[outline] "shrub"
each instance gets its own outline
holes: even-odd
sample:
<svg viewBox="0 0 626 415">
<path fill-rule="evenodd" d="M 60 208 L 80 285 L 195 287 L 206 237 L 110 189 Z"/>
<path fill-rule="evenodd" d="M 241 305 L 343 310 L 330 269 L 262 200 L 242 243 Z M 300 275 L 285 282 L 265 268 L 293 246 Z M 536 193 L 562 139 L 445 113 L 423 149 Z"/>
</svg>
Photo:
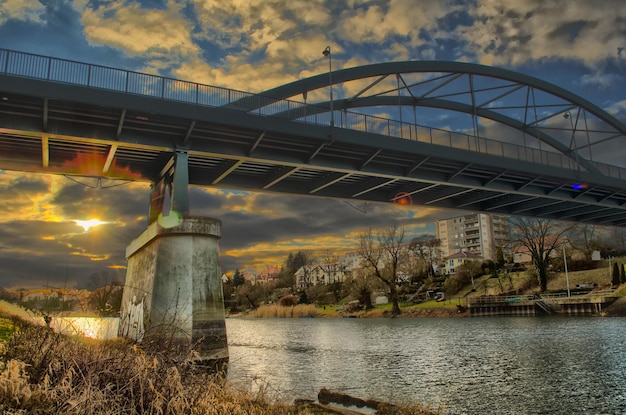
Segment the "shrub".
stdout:
<svg viewBox="0 0 626 415">
<path fill-rule="evenodd" d="M 533 272 L 529 272 L 524 279 L 520 285 L 518 286 L 517 291 L 520 293 L 527 291 L 536 287 L 539 286 L 539 282 L 537 277 L 535 273 Z"/>
<path fill-rule="evenodd" d="M 290 307 L 295 306 L 297 303 L 298 305 L 299 297 L 292 295 L 288 295 L 281 297 L 278 301 L 278 305 L 284 307 Z"/>
</svg>

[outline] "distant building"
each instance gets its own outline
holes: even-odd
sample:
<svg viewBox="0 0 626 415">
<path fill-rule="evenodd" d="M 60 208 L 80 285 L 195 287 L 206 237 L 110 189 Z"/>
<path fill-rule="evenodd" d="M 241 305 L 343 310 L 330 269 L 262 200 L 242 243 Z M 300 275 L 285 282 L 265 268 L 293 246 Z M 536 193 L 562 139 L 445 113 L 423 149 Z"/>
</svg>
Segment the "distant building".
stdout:
<svg viewBox="0 0 626 415">
<path fill-rule="evenodd" d="M 503 215 L 476 213 L 440 220 L 436 224 L 437 237 L 441 242 L 441 253 L 444 258 L 449 257 L 458 252 L 467 252 L 480 256 L 484 259 L 496 260 L 497 246 L 501 247 L 505 253 L 510 253 L 509 221 L 508 217 Z"/>
<path fill-rule="evenodd" d="M 554 235 L 546 235 L 544 241 L 544 247 L 555 246 L 557 249 L 552 249 L 549 255 L 553 259 L 562 255 L 562 246 L 565 246 L 568 250 L 572 250 L 571 245 L 567 239 Z M 532 264 L 532 257 L 528 248 L 521 244 L 513 247 L 513 262 L 521 264 Z M 534 246 L 539 244 L 533 243 Z"/>
<path fill-rule="evenodd" d="M 278 265 L 272 265 L 260 270 L 256 276 L 256 284 L 260 284 L 264 285 L 272 282 L 279 277 L 282 267 Z"/>
<path fill-rule="evenodd" d="M 248 270 L 245 269 L 240 271 L 245 281 L 249 281 L 252 285 L 256 285 L 257 281 L 257 275 L 255 272 Z"/>
<path fill-rule="evenodd" d="M 338 258 L 338 267 L 342 270 L 343 274 L 343 280 L 348 279 L 353 277 L 356 271 L 363 268 L 363 259 L 361 254 L 357 251 L 353 251 L 344 254 Z"/>
<path fill-rule="evenodd" d="M 478 261 L 482 263 L 484 259 L 481 255 L 465 251 L 461 251 L 449 256 L 445 256 L 445 273 L 451 275 L 456 273 L 458 267 L 464 263 L 470 261 Z"/>
<path fill-rule="evenodd" d="M 303 289 L 312 286 L 332 284 L 338 282 L 343 282 L 346 277 L 345 268 L 337 262 L 332 264 L 306 265 L 301 267 L 295 272 L 296 286 L 299 289 Z"/>
</svg>

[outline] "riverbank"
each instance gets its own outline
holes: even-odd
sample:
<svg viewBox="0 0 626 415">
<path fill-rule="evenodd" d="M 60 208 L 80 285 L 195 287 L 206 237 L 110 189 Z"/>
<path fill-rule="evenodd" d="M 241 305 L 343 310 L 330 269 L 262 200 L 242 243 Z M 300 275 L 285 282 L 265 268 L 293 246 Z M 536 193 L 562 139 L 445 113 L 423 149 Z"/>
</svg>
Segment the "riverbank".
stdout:
<svg viewBox="0 0 626 415">
<path fill-rule="evenodd" d="M 230 318 L 388 318 L 392 317 L 390 304 L 376 306 L 375 308 L 368 310 L 347 311 L 341 306 L 317 306 L 310 304 L 300 304 L 292 306 L 282 306 L 275 304 L 267 304 L 250 311 L 226 315 Z M 413 304 L 401 307 L 401 314 L 394 318 L 440 318 L 471 317 L 470 309 L 465 299 L 453 299 L 440 302 L 432 301 L 419 304 Z M 609 317 L 626 317 L 626 286 L 615 291 L 611 296 L 619 298 L 607 307 L 598 315 Z M 579 296 L 574 303 L 578 303 L 585 297 Z"/>
<path fill-rule="evenodd" d="M 409 303 L 401 304 L 401 313 L 397 318 L 441 317 L 439 318 L 469 317 L 468 300 L 474 297 L 488 295 L 494 296 L 503 295 L 502 290 L 519 295 L 529 295 L 540 294 L 538 285 L 530 282 L 531 277 L 524 272 L 518 272 L 512 274 L 504 280 L 487 275 L 479 277 L 474 280 L 474 286 L 467 286 L 453 296 L 443 301 L 430 300 L 417 304 Z M 345 306 L 340 304 L 321 306 L 299 304 L 295 306 L 282 307 L 277 304 L 262 305 L 255 310 L 228 315 L 228 317 L 273 318 L 391 318 L 391 304 L 379 305 L 370 310 L 346 311 Z M 579 287 L 593 287 L 597 290 L 606 290 L 611 288 L 611 277 L 608 269 L 596 269 L 562 273 L 555 273 L 550 276 L 548 283 L 548 294 L 566 293 L 569 288 L 573 290 Z M 603 311 L 602 316 L 626 316 L 626 283 L 612 293 L 618 300 Z"/>
</svg>

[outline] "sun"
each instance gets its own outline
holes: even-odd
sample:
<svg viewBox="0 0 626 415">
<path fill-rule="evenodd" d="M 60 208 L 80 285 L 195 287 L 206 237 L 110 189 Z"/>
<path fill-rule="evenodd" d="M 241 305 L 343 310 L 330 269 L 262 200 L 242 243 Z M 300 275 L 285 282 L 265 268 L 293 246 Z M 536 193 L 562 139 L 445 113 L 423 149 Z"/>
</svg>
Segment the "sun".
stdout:
<svg viewBox="0 0 626 415">
<path fill-rule="evenodd" d="M 91 227 L 99 226 L 98 225 L 106 224 L 106 222 L 101 221 L 97 219 L 92 219 L 88 220 L 75 220 L 74 222 L 79 226 L 83 228 L 86 233 Z"/>
</svg>

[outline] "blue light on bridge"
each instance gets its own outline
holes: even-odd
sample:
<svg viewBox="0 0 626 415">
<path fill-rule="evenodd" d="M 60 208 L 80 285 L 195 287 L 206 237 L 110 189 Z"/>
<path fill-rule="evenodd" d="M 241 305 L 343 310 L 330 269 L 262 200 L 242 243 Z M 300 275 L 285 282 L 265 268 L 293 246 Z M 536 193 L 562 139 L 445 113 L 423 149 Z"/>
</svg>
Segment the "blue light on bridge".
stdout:
<svg viewBox="0 0 626 415">
<path fill-rule="evenodd" d="M 589 186 L 588 184 L 584 183 L 575 183 L 572 185 L 572 189 L 577 190 L 583 190 L 588 188 Z"/>
</svg>

